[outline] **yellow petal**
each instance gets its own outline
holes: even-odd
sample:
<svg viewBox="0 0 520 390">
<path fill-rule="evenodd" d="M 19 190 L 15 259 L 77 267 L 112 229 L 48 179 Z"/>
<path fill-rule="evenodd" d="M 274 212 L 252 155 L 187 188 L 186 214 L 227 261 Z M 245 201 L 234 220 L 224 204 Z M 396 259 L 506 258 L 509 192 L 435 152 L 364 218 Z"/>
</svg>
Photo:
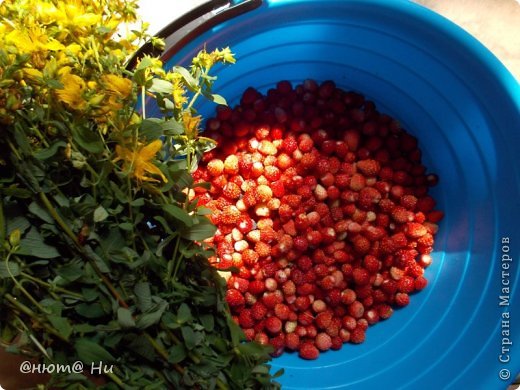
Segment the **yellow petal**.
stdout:
<svg viewBox="0 0 520 390">
<path fill-rule="evenodd" d="M 143 159 L 144 160 L 148 161 L 152 159 L 162 147 L 162 141 L 160 140 L 156 140 L 143 147 L 139 153 L 139 157 Z"/>
</svg>

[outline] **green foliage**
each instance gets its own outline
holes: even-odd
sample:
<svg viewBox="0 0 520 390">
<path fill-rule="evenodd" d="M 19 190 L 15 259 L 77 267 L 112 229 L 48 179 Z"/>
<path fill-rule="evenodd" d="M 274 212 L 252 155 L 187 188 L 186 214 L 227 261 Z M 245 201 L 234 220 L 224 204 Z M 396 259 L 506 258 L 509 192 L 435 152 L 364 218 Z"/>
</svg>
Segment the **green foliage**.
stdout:
<svg viewBox="0 0 520 390">
<path fill-rule="evenodd" d="M 190 68 L 178 67 L 166 72 L 159 58 L 143 57 L 132 71 L 125 69 L 125 45 L 106 38 L 112 30 L 110 19 L 102 19 L 86 9 L 78 11 L 83 36 L 61 33 L 59 22 L 70 28 L 67 18 L 41 24 L 49 35 L 38 45 L 22 47 L 14 38 L 0 46 L 0 294 L 0 342 L 9 352 L 26 354 L 48 364 L 71 365 L 75 362 L 113 364 L 113 370 L 96 378 L 88 373 L 53 372 L 46 388 L 89 389 L 162 389 L 166 388 L 233 389 L 278 388 L 266 364 L 270 358 L 268 348 L 245 340 L 242 330 L 232 321 L 225 299 L 225 283 L 208 261 L 214 250 L 204 242 L 216 232 L 204 209 L 193 198 L 192 170 L 201 154 L 214 146 L 213 141 L 199 135 L 200 117 L 196 116 L 195 101 L 202 96 L 222 105 L 226 101 L 211 91 L 216 78 L 208 73 L 216 62 L 235 62 L 229 49 L 200 52 Z M 0 5 L 2 17 L 13 18 L 6 30 L 29 17 L 24 12 L 16 13 L 16 3 L 30 4 L 41 0 L 11 0 Z M 147 98 L 154 98 L 163 115 L 159 118 L 146 118 Z M 132 15 L 132 8 L 116 9 L 124 4 L 115 1 L 116 15 Z M 87 34 L 87 20 L 105 22 Z M 33 34 L 20 25 L 14 34 Z M 147 37 L 143 32 L 135 32 L 136 37 Z M 143 112 L 134 109 L 139 101 Z M 2 99 L 13 95 L 17 101 Z M 37 15 L 27 21 L 33 24 Z M 77 4 L 98 4 L 86 1 Z"/>
</svg>

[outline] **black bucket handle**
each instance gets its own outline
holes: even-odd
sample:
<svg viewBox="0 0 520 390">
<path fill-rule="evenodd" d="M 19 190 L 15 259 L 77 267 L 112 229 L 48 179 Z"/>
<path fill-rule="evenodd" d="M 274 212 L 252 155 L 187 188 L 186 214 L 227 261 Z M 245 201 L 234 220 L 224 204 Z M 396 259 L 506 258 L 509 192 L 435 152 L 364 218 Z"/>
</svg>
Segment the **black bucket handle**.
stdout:
<svg viewBox="0 0 520 390">
<path fill-rule="evenodd" d="M 221 23 L 242 14 L 257 8 L 262 4 L 263 0 L 209 0 L 176 19 L 158 32 L 155 36 L 164 40 L 165 44 L 164 50 L 155 49 L 150 41 L 145 43 L 128 62 L 128 69 L 133 69 L 139 59 L 145 55 L 158 56 L 165 58 L 170 58 L 182 48 L 186 44 L 194 38 Z"/>
</svg>

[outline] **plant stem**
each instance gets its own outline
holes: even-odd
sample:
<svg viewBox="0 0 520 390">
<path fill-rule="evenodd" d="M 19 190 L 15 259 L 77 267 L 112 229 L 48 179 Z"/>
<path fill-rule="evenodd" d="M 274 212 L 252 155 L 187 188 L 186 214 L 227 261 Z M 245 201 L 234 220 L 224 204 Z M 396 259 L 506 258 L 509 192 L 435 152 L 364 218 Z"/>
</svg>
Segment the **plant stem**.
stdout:
<svg viewBox="0 0 520 390">
<path fill-rule="evenodd" d="M 146 90 L 144 86 L 142 86 L 141 89 L 141 100 L 142 118 L 145 119 L 146 119 Z"/>
<path fill-rule="evenodd" d="M 66 338 L 60 333 L 39 318 L 36 313 L 26 306 L 20 302 L 14 297 L 8 293 L 4 295 L 4 296 L 9 303 L 19 310 L 25 314 L 29 316 L 37 323 L 44 327 L 47 332 L 55 336 L 64 342 L 68 342 L 67 338 Z"/>
<path fill-rule="evenodd" d="M 171 280 L 173 274 L 173 277 L 176 277 L 176 273 L 173 273 L 173 270 L 177 268 L 177 255 L 180 244 L 181 239 L 180 235 L 177 235 L 176 241 L 171 260 L 169 262 L 167 270 L 167 274 L 165 278 L 165 283 L 168 283 L 169 280 Z"/>
<path fill-rule="evenodd" d="M 84 251 L 77 238 L 67 224 L 63 220 L 59 215 L 55 209 L 46 195 L 42 192 L 40 192 L 40 198 L 43 202 L 49 212 L 63 230 L 67 235 L 68 237 L 72 239 L 81 257 L 88 261 L 98 276 L 116 299 L 125 309 L 129 307 L 112 284 L 105 276 L 101 271 L 97 265 Z"/>
<path fill-rule="evenodd" d="M 143 334 L 153 347 L 160 356 L 167 361 L 168 361 L 168 353 L 147 333 L 143 331 Z M 178 371 L 180 374 L 184 374 L 184 368 L 179 365 L 175 363 L 174 362 L 173 366 L 177 372 Z"/>
<path fill-rule="evenodd" d="M 0 245 L 2 245 L 6 238 L 7 233 L 6 228 L 7 230 L 6 223 L 4 213 L 3 202 L 3 198 L 0 198 Z"/>
<path fill-rule="evenodd" d="M 108 377 L 114 382 L 121 388 L 124 389 L 124 384 L 122 380 L 115 374 L 111 372 L 107 372 L 109 373 L 103 373 Z"/>
<path fill-rule="evenodd" d="M 57 212 L 44 192 L 39 193 L 40 198 L 51 215 L 67 235 L 76 245 L 79 249 L 80 245 L 76 236 L 65 222 Z"/>
<path fill-rule="evenodd" d="M 45 314 L 49 314 L 50 313 L 38 303 L 34 298 L 23 286 L 16 278 L 12 273 L 10 268 L 9 267 L 9 260 L 12 254 L 12 252 L 10 252 L 6 257 L 4 263 L 5 261 L 5 266 L 8 273 L 10 277 L 18 289 L 26 296 L 29 301 L 43 313 Z"/>
<path fill-rule="evenodd" d="M 40 279 L 36 278 L 31 275 L 24 272 L 19 273 L 26 278 L 49 289 L 51 291 L 53 290 L 64 293 L 78 299 L 83 300 L 84 298 L 82 295 L 63 288 L 56 286 L 54 286 Z"/>
</svg>

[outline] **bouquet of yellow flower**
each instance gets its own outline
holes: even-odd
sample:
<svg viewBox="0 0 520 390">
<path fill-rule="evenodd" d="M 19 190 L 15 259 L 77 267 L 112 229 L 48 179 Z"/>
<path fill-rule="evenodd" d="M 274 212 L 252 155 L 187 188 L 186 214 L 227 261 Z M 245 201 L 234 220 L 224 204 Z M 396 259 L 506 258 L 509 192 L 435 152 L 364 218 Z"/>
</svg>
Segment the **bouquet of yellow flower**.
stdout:
<svg viewBox="0 0 520 390">
<path fill-rule="evenodd" d="M 8 352 L 27 355 L 46 365 L 50 379 L 44 388 L 121 388 L 128 389 L 159 388 L 240 389 L 277 387 L 267 365 L 269 349 L 247 341 L 230 316 L 224 297 L 225 284 L 207 261 L 214 251 L 202 242 L 216 231 L 207 217 L 209 210 L 199 205 L 193 195 L 194 182 L 191 174 L 200 155 L 215 145 L 199 133 L 200 118 L 195 111 L 195 101 L 202 96 L 221 104 L 225 100 L 211 91 L 215 78 L 208 73 L 215 64 L 235 62 L 229 48 L 201 51 L 188 68 L 177 66 L 167 72 L 159 58 L 144 56 L 129 70 L 126 64 L 144 40 L 160 46 L 161 40 L 147 36 L 145 27 L 120 37 L 121 26 L 136 21 L 136 0 L 6 0 L 0 3 L 0 343 Z M 153 100 L 162 113 L 161 119 L 146 117 L 147 100 Z"/>
</svg>

